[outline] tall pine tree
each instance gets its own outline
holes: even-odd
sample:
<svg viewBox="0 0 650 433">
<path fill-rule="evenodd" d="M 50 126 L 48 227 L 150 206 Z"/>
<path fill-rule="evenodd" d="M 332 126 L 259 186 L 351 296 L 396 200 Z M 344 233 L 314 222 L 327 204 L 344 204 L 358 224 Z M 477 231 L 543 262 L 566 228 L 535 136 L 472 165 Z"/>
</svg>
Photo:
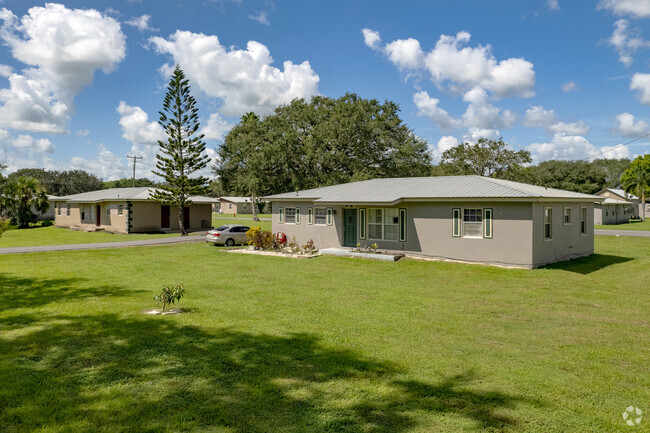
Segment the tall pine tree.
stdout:
<svg viewBox="0 0 650 433">
<path fill-rule="evenodd" d="M 152 197 L 155 201 L 178 207 L 178 220 L 181 236 L 187 235 L 184 219 L 185 208 L 191 204 L 190 196 L 208 193 L 207 178 L 202 176 L 192 178 L 190 175 L 206 167 L 209 159 L 205 153 L 205 144 L 202 140 L 204 136 L 197 133 L 199 128 L 198 113 L 195 99 L 191 96 L 189 83 L 180 67 L 176 65 L 165 96 L 159 122 L 168 137 L 166 142 L 158 141 L 160 148 L 157 158 L 156 169 L 153 173 L 163 178 L 165 182 Z"/>
</svg>

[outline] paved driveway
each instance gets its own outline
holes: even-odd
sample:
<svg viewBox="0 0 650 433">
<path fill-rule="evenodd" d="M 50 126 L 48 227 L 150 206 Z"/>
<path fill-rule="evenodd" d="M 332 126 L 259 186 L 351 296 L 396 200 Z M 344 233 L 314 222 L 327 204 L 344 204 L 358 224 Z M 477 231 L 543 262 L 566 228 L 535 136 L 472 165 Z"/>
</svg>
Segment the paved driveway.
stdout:
<svg viewBox="0 0 650 433">
<path fill-rule="evenodd" d="M 620 230 L 594 229 L 595 235 L 623 236 L 640 237 L 650 237 L 650 231 L 642 231 Z"/>
<path fill-rule="evenodd" d="M 180 243 L 205 242 L 205 232 L 200 234 L 191 236 L 162 238 L 142 240 L 118 242 L 95 243 L 60 245 L 21 247 L 16 247 L 0 248 L 0 254 L 11 254 L 37 252 L 86 250 L 114 248 L 144 246 L 160 245 Z"/>
</svg>

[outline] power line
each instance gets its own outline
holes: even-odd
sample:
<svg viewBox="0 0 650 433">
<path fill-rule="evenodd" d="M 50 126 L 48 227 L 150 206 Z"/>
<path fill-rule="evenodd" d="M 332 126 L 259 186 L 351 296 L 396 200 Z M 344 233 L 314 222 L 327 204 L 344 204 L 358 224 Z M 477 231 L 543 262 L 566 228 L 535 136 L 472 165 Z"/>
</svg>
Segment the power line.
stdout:
<svg viewBox="0 0 650 433">
<path fill-rule="evenodd" d="M 579 160 L 580 161 L 588 160 L 595 157 L 599 156 L 616 149 L 623 146 L 626 146 L 632 143 L 648 136 L 650 136 L 650 132 L 641 136 L 629 141 L 625 143 L 620 144 L 604 151 L 599 153 Z"/>
</svg>

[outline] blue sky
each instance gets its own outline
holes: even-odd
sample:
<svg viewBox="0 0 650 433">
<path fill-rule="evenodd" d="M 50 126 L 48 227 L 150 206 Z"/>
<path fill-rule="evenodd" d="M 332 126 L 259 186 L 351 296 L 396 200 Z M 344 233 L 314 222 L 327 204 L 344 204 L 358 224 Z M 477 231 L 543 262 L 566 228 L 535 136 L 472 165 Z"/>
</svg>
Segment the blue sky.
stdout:
<svg viewBox="0 0 650 433">
<path fill-rule="evenodd" d="M 131 176 L 126 154 L 144 156 L 137 175 L 150 177 L 161 131 L 157 123 L 170 68 L 177 62 L 185 70 L 199 103 L 200 116 L 211 158 L 227 130 L 246 111 L 269 114 L 273 108 L 296 97 L 309 98 L 316 93 L 335 98 L 352 91 L 364 97 L 398 102 L 403 120 L 416 134 L 428 141 L 434 159 L 451 146 L 480 137 L 502 138 L 516 149 L 530 150 L 536 162 L 551 159 L 578 159 L 598 157 L 629 157 L 650 152 L 650 136 L 626 146 L 618 145 L 650 133 L 650 27 L 650 0 L 426 1 L 399 2 L 223 0 L 72 1 L 46 4 L 19 0 L 0 0 L 0 162 L 9 165 L 8 173 L 20 168 L 85 169 L 107 180 Z"/>
</svg>

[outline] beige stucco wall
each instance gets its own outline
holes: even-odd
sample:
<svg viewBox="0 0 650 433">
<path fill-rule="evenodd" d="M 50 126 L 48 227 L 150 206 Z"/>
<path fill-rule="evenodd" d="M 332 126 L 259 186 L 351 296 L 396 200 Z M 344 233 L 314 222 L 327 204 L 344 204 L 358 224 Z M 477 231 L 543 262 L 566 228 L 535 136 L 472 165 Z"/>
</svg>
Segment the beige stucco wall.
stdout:
<svg viewBox="0 0 650 433">
<path fill-rule="evenodd" d="M 540 266 L 559 261 L 567 260 L 592 254 L 594 250 L 594 203 L 533 203 L 532 207 L 533 215 L 533 266 Z M 544 211 L 545 207 L 551 207 L 553 211 L 553 238 L 549 240 L 544 239 Z M 586 234 L 580 234 L 580 207 L 587 207 L 586 215 L 587 219 Z M 564 207 L 570 207 L 572 216 L 571 224 L 564 224 Z"/>
<path fill-rule="evenodd" d="M 81 225 L 80 217 L 80 210 L 78 204 L 68 204 L 64 202 L 56 202 L 57 209 L 55 212 L 55 226 L 60 227 L 66 227 L 68 228 Z M 67 216 L 66 206 L 70 206 L 70 216 Z M 59 215 L 59 208 L 61 208 L 61 215 Z"/>
<path fill-rule="evenodd" d="M 161 230 L 161 205 L 154 202 L 132 202 L 132 211 L 130 216 L 126 202 L 101 202 L 100 227 L 109 232 L 123 233 L 150 232 L 157 232 Z M 55 225 L 61 227 L 84 229 L 90 229 L 96 227 L 96 211 L 94 217 L 81 220 L 81 206 L 92 206 L 96 209 L 97 203 L 84 204 L 70 203 L 70 217 L 64 211 L 62 215 L 55 214 Z M 207 225 L 211 226 L 211 204 L 195 204 L 190 206 L 190 229 L 202 229 L 202 221 L 207 221 Z M 178 210 L 175 206 L 171 206 L 170 213 L 170 230 L 174 231 L 179 229 L 178 222 Z M 123 216 L 111 211 L 107 216 L 107 207 L 114 206 L 116 210 L 119 204 L 123 205 Z M 65 206 L 68 204 L 61 202 L 57 202 L 57 206 Z M 129 231 L 129 215 L 131 219 L 131 227 Z"/>
<path fill-rule="evenodd" d="M 630 205 L 618 204 L 596 204 L 594 207 L 594 224 L 598 225 L 603 224 L 603 225 L 627 223 L 632 215 L 634 209 Z"/>
</svg>

